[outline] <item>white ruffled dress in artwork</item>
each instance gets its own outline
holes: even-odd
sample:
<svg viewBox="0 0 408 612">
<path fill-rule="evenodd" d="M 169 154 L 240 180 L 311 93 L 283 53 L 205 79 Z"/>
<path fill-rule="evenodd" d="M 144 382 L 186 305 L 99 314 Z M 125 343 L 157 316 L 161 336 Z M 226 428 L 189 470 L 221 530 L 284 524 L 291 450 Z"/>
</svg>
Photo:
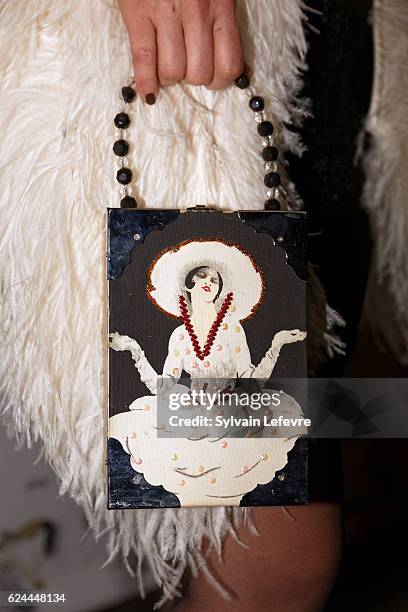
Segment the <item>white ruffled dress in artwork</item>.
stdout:
<svg viewBox="0 0 408 612">
<path fill-rule="evenodd" d="M 256 434 L 241 435 L 239 424 L 232 434 L 230 429 L 216 428 L 215 435 L 172 437 L 158 436 L 158 430 L 166 420 L 160 409 L 159 395 L 166 401 L 162 386 L 170 383 L 172 393 L 186 394 L 190 388 L 178 383 L 183 370 L 191 377 L 191 387 L 198 391 L 204 388 L 207 393 L 233 387 L 237 377 L 268 380 L 277 359 L 269 350 L 256 368 L 252 363 L 244 329 L 234 314 L 229 312 L 222 321 L 209 354 L 202 359 L 197 357 L 189 333 L 183 323 L 171 333 L 162 377 L 158 376 L 142 352 L 136 364 L 141 378 L 153 395 L 139 397 L 129 407 L 129 411 L 112 416 L 109 420 L 109 436 L 118 439 L 130 457 L 131 467 L 142 474 L 150 485 L 160 485 L 177 496 L 182 506 L 239 505 L 242 497 L 260 484 L 266 484 L 273 480 L 275 473 L 286 465 L 288 452 L 292 449 L 298 436 L 307 431 L 301 424 L 290 428 L 266 427 Z M 279 392 L 279 403 L 275 411 L 285 417 L 294 419 L 303 417 L 301 408 L 294 398 L 281 391 L 263 388 L 262 393 L 270 396 L 270 406 L 249 413 L 263 422 L 264 416 L 273 417 L 274 398 Z M 221 404 L 210 411 L 211 416 L 228 413 L 238 418 L 246 418 L 244 409 Z M 198 414 L 191 406 L 182 410 L 182 416 Z M 205 414 L 205 406 L 201 412 Z"/>
</svg>

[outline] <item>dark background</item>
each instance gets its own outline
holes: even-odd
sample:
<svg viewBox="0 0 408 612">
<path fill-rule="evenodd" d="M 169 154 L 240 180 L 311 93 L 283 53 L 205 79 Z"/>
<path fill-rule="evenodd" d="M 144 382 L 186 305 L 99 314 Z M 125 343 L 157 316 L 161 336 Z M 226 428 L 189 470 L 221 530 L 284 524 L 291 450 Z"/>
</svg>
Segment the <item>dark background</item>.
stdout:
<svg viewBox="0 0 408 612">
<path fill-rule="evenodd" d="M 365 118 L 370 104 L 373 66 L 372 32 L 369 20 L 370 0 L 314 0 L 306 4 L 315 9 L 321 11 L 321 15 L 309 15 L 310 23 L 321 33 L 309 32 L 308 70 L 305 74 L 303 95 L 312 100 L 313 117 L 305 122 L 302 135 L 307 151 L 302 158 L 290 157 L 290 174 L 303 199 L 308 214 L 309 232 L 309 255 L 326 290 L 329 303 L 346 319 L 347 325 L 341 334 L 348 346 L 347 355 L 328 362 L 319 375 L 340 375 L 346 366 L 355 345 L 371 255 L 371 241 L 367 214 L 361 207 L 360 200 L 364 177 L 361 166 L 356 159 L 357 143 L 363 131 Z M 363 133 L 363 144 L 368 145 Z"/>
</svg>

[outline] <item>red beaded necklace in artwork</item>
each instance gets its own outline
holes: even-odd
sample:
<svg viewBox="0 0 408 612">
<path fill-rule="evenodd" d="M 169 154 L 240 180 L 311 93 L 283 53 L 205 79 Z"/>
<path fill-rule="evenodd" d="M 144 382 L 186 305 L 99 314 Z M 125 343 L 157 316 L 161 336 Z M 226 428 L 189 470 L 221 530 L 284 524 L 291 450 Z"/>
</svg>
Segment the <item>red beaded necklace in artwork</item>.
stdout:
<svg viewBox="0 0 408 612">
<path fill-rule="evenodd" d="M 202 350 L 199 344 L 197 335 L 194 333 L 194 329 L 192 324 L 185 297 L 181 295 L 179 297 L 179 305 L 184 324 L 192 343 L 196 356 L 201 360 L 208 356 L 214 343 L 217 332 L 232 302 L 233 297 L 233 293 L 229 292 L 225 298 L 213 324 L 210 329 L 207 336 L 206 342 Z"/>
</svg>

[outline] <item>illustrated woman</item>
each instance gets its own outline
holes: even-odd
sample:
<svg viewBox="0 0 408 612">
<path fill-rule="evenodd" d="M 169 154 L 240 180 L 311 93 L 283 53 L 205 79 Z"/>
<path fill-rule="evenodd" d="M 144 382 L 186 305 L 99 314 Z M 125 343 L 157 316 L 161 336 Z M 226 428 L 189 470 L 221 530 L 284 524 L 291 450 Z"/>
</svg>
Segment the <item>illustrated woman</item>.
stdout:
<svg viewBox="0 0 408 612">
<path fill-rule="evenodd" d="M 263 359 L 255 366 L 252 362 L 245 332 L 241 322 L 255 315 L 264 295 L 264 279 L 262 273 L 249 255 L 236 245 L 214 240 L 191 240 L 160 253 L 150 268 L 147 291 L 152 303 L 168 316 L 182 318 L 182 324 L 174 329 L 170 337 L 162 375 L 155 372 L 137 341 L 113 331 L 110 345 L 115 350 L 129 350 L 142 380 L 153 395 L 136 398 L 127 411 L 110 417 L 109 436 L 118 439 L 130 457 L 132 467 L 143 474 L 150 484 L 159 485 L 178 496 L 182 505 L 238 505 L 243 495 L 257 486 L 271 481 L 276 471 L 283 468 L 287 461 L 287 454 L 302 431 L 292 431 L 285 439 L 278 430 L 272 440 L 268 431 L 260 438 L 227 437 L 194 439 L 188 438 L 157 438 L 158 412 L 156 397 L 172 387 L 182 393 L 189 389 L 178 383 L 183 371 L 189 375 L 192 387 L 216 390 L 233 388 L 237 379 L 253 378 L 267 384 L 282 348 L 286 344 L 304 340 L 306 333 L 297 329 L 280 331 L 274 337 Z M 288 416 L 302 416 L 301 408 L 293 398 L 282 392 L 279 412 Z M 262 392 L 273 394 L 275 390 L 264 388 Z"/>
</svg>

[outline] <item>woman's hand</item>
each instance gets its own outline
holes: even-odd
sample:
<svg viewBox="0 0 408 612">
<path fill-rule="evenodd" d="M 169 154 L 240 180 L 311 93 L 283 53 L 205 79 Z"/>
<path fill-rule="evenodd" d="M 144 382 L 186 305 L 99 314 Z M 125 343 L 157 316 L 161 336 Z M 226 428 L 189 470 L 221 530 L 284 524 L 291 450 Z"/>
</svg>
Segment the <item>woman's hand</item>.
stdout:
<svg viewBox="0 0 408 612">
<path fill-rule="evenodd" d="M 242 73 L 244 66 L 241 44 L 235 14 L 235 0 L 118 0 L 120 9 L 129 34 L 137 90 L 149 105 L 154 103 L 160 86 L 164 87 L 182 81 L 197 85 L 205 85 L 210 89 L 220 89 L 227 86 Z"/>
</svg>

